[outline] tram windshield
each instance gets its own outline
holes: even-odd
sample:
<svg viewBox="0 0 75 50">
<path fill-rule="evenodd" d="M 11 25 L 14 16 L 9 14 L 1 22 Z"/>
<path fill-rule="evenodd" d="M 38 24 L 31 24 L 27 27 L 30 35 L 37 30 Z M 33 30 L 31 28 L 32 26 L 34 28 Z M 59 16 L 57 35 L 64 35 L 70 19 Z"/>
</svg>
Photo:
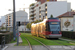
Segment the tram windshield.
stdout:
<svg viewBox="0 0 75 50">
<path fill-rule="evenodd" d="M 60 27 L 59 22 L 51 22 L 50 27 L 50 31 L 60 31 Z"/>
</svg>

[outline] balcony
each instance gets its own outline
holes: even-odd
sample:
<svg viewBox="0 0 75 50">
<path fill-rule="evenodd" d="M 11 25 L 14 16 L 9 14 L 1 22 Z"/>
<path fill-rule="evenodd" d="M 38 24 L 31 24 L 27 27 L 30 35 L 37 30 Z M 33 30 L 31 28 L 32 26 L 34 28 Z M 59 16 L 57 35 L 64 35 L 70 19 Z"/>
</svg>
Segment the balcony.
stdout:
<svg viewBox="0 0 75 50">
<path fill-rule="evenodd" d="M 29 15 L 34 15 L 34 13 L 30 13 Z"/>
<path fill-rule="evenodd" d="M 30 15 L 30 17 L 34 17 L 34 15 Z"/>
<path fill-rule="evenodd" d="M 34 20 L 29 20 L 30 22 L 34 22 Z"/>
<path fill-rule="evenodd" d="M 34 9 L 35 6 L 31 6 L 31 7 L 28 8 L 30 9 Z"/>
<path fill-rule="evenodd" d="M 29 17 L 29 19 L 31 19 L 35 17 L 33 16 L 34 17 Z"/>
<path fill-rule="evenodd" d="M 36 18 L 36 16 L 33 17 Z"/>
<path fill-rule="evenodd" d="M 30 9 L 29 12 L 35 11 L 34 10 L 34 9 Z"/>
</svg>

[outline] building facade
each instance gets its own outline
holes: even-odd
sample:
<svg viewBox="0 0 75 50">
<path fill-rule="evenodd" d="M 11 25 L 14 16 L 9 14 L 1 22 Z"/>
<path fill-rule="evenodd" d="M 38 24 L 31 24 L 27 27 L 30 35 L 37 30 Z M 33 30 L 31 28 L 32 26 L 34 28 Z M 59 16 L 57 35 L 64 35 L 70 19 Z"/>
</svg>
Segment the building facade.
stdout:
<svg viewBox="0 0 75 50">
<path fill-rule="evenodd" d="M 19 10 L 21 11 L 18 11 L 15 13 L 16 15 L 15 14 L 16 18 L 15 16 L 16 22 L 16 24 L 19 20 L 21 24 L 23 22 L 28 22 L 28 15 L 25 11 Z M 13 13 L 9 13 L 11 14 L 7 14 L 5 15 L 6 21 L 6 26 L 7 30 L 11 30 L 12 32 L 13 28 L 12 30 L 13 26 Z M 26 25 L 22 25 L 19 27 L 19 31 L 22 31 L 28 29 L 26 27 Z M 25 29 L 25 28 L 26 28 L 26 29 Z"/>
<path fill-rule="evenodd" d="M 74 27 L 73 28 L 74 30 L 73 31 L 75 32 L 75 22 L 73 22 Z M 75 21 L 75 14 L 73 14 L 74 16 L 73 17 L 73 21 Z"/>
<path fill-rule="evenodd" d="M 36 0 L 34 1 L 41 2 L 41 4 L 45 3 L 47 1 L 58 1 L 56 0 Z"/>
<path fill-rule="evenodd" d="M 5 24 L 5 16 L 1 16 L 0 23 L 0 27 L 4 22 Z"/>
<path fill-rule="evenodd" d="M 56 17 L 66 12 L 71 11 L 71 4 L 66 1 L 62 1 L 52 0 L 44 0 L 46 1 L 42 0 L 44 1 L 40 0 L 37 0 L 37 3 L 35 3 L 33 11 L 34 11 L 34 15 L 35 19 L 34 17 L 35 20 L 33 21 L 38 20 L 42 20 L 46 18 L 50 18 L 51 15 L 53 15 L 53 17 Z M 32 13 L 32 12 L 31 11 L 31 13 Z"/>
<path fill-rule="evenodd" d="M 35 18 L 34 16 L 35 14 L 34 13 L 35 3 L 34 3 L 30 5 L 29 10 L 29 22 L 33 22 Z"/>
</svg>

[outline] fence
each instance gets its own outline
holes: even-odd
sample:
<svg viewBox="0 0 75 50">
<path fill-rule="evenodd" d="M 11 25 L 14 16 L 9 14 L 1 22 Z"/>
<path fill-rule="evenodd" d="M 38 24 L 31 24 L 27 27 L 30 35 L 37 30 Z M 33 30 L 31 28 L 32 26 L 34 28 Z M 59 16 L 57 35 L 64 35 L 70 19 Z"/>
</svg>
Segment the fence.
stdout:
<svg viewBox="0 0 75 50">
<path fill-rule="evenodd" d="M 62 31 L 62 37 L 70 38 L 71 39 L 75 39 L 75 32 L 66 31 Z"/>
</svg>

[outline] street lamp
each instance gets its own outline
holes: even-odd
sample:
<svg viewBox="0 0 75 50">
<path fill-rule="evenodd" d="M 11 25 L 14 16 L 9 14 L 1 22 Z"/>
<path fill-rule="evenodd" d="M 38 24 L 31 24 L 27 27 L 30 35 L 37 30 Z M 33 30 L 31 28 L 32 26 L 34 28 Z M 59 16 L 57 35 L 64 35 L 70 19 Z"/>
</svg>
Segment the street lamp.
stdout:
<svg viewBox="0 0 75 50">
<path fill-rule="evenodd" d="M 16 37 L 16 33 L 15 24 L 16 24 L 15 19 L 16 21 L 15 16 L 15 0 L 13 0 L 13 32 L 14 40 L 13 38 L 14 42 Z"/>
</svg>

